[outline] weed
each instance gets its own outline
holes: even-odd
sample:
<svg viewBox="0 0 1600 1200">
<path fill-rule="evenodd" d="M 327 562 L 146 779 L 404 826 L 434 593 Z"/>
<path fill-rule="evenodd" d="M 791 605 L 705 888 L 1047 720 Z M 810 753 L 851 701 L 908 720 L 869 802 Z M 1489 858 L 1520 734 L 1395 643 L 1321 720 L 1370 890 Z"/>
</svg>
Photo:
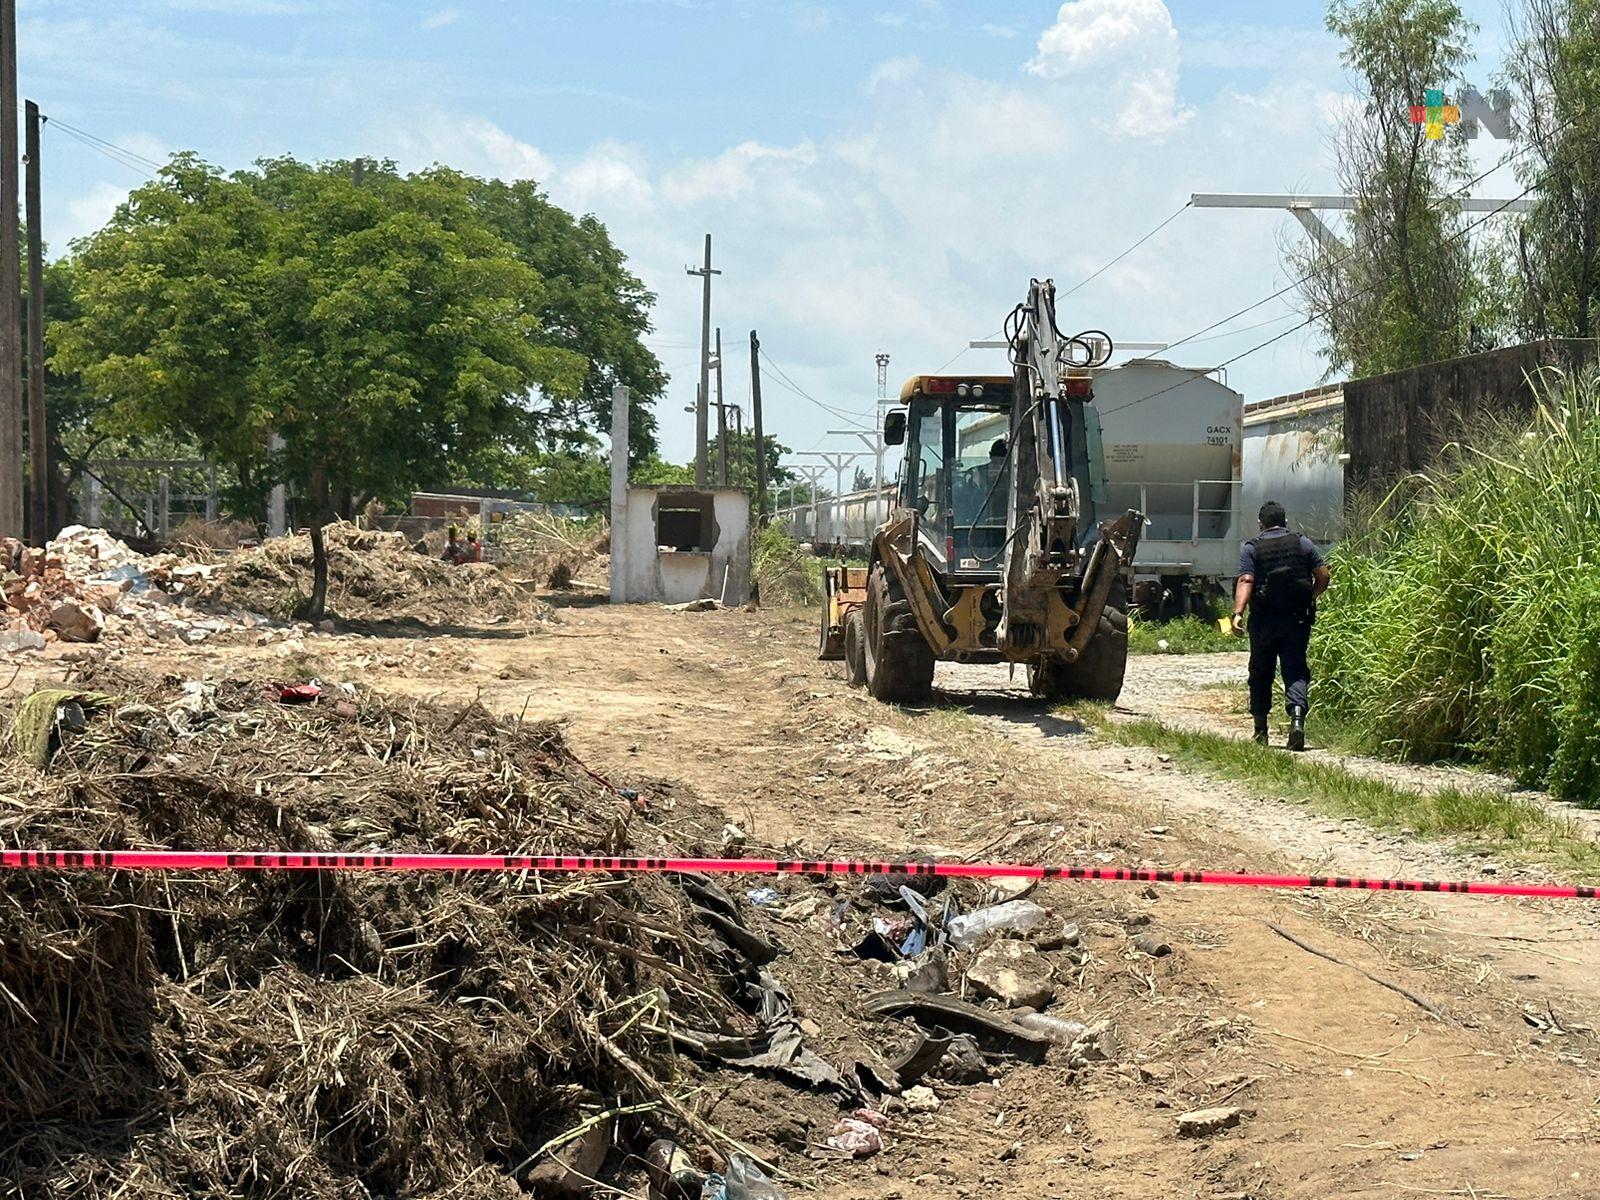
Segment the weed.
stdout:
<svg viewBox="0 0 1600 1200">
<path fill-rule="evenodd" d="M 1363 741 L 1417 758 L 1474 756 L 1531 784 L 1591 807 L 1600 806 L 1600 589 L 1593 565 L 1600 560 L 1600 378 L 1593 371 L 1546 389 L 1532 427 L 1479 430 L 1469 446 L 1452 447 L 1436 469 L 1401 486 L 1383 500 L 1331 557 L 1336 586 L 1324 597 L 1312 649 L 1318 705 L 1355 727 Z"/>
<path fill-rule="evenodd" d="M 1237 651 L 1244 648 L 1244 643 L 1229 633 L 1222 632 L 1215 623 L 1190 616 L 1163 623 L 1141 621 L 1135 618 L 1130 621 L 1129 651 L 1135 654 L 1186 654 Z"/>
</svg>

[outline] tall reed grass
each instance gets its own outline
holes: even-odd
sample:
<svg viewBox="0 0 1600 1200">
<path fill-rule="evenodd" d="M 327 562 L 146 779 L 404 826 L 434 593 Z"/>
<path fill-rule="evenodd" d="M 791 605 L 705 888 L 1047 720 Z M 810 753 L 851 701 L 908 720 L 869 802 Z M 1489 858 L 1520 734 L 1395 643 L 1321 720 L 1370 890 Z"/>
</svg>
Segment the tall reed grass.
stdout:
<svg viewBox="0 0 1600 1200">
<path fill-rule="evenodd" d="M 1450 448 L 1436 469 L 1402 484 L 1350 525 L 1352 535 L 1330 557 L 1336 584 L 1321 602 L 1312 651 L 1317 676 L 1316 700 L 1372 742 L 1409 758 L 1471 757 L 1590 807 L 1600 807 L 1600 377 L 1593 371 L 1555 380 L 1544 390 L 1532 425 L 1483 427 Z"/>
</svg>

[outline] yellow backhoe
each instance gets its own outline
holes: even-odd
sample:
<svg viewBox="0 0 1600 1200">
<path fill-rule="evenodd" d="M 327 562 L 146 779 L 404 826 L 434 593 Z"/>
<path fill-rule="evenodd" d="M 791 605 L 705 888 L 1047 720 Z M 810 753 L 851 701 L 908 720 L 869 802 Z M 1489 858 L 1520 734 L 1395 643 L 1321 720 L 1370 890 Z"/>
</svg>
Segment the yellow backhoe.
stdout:
<svg viewBox="0 0 1600 1200">
<path fill-rule="evenodd" d="M 883 440 L 904 447 L 895 506 L 873 537 L 868 567 L 832 567 L 825 571 L 820 658 L 844 660 L 848 678 L 884 701 L 915 701 L 929 695 L 937 660 L 1025 664 L 1030 688 L 1042 698 L 1114 700 L 1121 690 L 1127 655 L 1127 603 L 1131 566 L 1144 518 L 1138 511 L 1104 512 L 1105 470 L 1098 418 L 1093 409 L 1093 374 L 1111 355 L 1111 339 L 1097 330 L 1064 337 L 1056 326 L 1053 282 L 1032 280 L 1027 301 L 1015 308 L 1005 324 L 1013 371 L 1010 376 L 914 376 L 901 389 L 901 405 L 884 415 Z"/>
</svg>

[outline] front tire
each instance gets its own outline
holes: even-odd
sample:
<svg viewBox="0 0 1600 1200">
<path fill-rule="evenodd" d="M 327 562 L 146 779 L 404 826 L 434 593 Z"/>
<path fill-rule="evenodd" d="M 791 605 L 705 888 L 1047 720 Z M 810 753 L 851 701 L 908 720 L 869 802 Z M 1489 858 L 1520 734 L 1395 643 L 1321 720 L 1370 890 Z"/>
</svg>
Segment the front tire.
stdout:
<svg viewBox="0 0 1600 1200">
<path fill-rule="evenodd" d="M 863 615 L 862 643 L 866 685 L 871 695 L 881 701 L 895 703 L 913 702 L 926 699 L 931 691 L 935 662 L 933 654 L 922 634 L 899 581 L 891 576 L 881 562 L 871 569 Z"/>
<path fill-rule="evenodd" d="M 866 683 L 866 669 L 863 644 L 865 639 L 863 615 L 861 609 L 857 608 L 846 619 L 844 637 L 844 658 L 847 684 L 852 687 L 860 687 Z"/>
</svg>

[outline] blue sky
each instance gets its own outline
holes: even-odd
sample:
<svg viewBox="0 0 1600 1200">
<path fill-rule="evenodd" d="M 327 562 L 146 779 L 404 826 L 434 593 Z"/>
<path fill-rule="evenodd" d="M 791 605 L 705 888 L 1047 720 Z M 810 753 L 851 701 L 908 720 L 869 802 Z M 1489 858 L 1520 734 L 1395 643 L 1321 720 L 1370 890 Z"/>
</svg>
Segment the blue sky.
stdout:
<svg viewBox="0 0 1600 1200">
<path fill-rule="evenodd" d="M 936 368 L 996 328 L 1035 274 L 1074 284 L 1171 213 L 1194 191 L 1334 190 L 1327 129 L 1349 93 L 1318 4 L 1248 0 L 1074 0 L 1070 4 L 965 0 L 436 0 L 19 0 L 20 89 L 48 114 L 155 161 L 184 148 L 230 168 L 266 155 L 391 157 L 410 169 L 440 161 L 477 173 L 539 178 L 559 203 L 600 216 L 659 298 L 653 344 L 675 377 L 660 413 L 668 454 L 688 456 L 699 311 L 697 282 L 682 275 L 707 230 L 717 239 L 716 317 L 728 348 L 730 400 L 747 394 L 743 336 L 752 326 L 798 390 L 847 413 L 871 413 L 875 351 L 892 354 L 891 377 Z M 1072 298 L 1068 321 L 1132 339 L 1176 339 L 1283 286 L 1279 244 L 1299 231 L 1282 213 L 1193 210 Z M 55 252 L 99 225 L 141 173 L 46 127 L 46 231 Z M 1296 334 L 1230 368 L 1230 382 L 1253 399 L 1313 385 L 1323 373 L 1313 342 Z M 824 432 L 842 422 L 779 383 L 768 389 L 768 428 L 797 450 L 855 447 Z M 1186 366 L 1218 362 L 1295 323 L 1286 297 L 1237 321 L 1250 328 L 1174 352 Z M 1484 86 L 1498 59 L 1502 20 L 1498 0 L 1473 1 Z M 994 368 L 998 356 L 969 350 L 958 365 Z M 1482 138 L 1475 149 L 1486 165 L 1505 148 Z M 1487 189 L 1507 194 L 1509 170 Z"/>
</svg>

